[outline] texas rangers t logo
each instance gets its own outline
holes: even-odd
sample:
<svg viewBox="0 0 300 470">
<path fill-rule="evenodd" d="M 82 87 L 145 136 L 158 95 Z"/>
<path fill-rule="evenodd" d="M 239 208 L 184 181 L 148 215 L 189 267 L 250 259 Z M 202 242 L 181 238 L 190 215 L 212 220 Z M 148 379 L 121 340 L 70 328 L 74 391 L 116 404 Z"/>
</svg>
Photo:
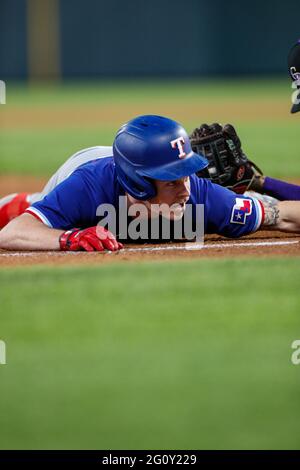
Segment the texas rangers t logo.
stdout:
<svg viewBox="0 0 300 470">
<path fill-rule="evenodd" d="M 186 157 L 186 153 L 185 153 L 183 145 L 184 145 L 185 141 L 183 135 L 172 141 L 170 143 L 173 149 L 177 149 L 176 148 L 179 150 L 179 154 L 178 157 L 180 158 L 184 158 Z"/>
<path fill-rule="evenodd" d="M 241 224 L 245 225 L 247 216 L 251 215 L 252 211 L 252 200 L 240 198 L 235 198 L 236 202 L 232 210 L 231 218 L 230 222 L 233 223 Z"/>
</svg>

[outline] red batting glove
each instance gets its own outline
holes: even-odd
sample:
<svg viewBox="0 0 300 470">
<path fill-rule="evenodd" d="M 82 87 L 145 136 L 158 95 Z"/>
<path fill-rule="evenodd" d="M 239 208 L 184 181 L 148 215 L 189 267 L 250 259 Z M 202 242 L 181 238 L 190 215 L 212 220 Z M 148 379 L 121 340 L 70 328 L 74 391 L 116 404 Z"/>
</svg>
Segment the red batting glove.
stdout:
<svg viewBox="0 0 300 470">
<path fill-rule="evenodd" d="M 114 235 L 103 227 L 101 226 L 95 226 L 83 230 L 79 229 L 75 229 L 69 230 L 65 232 L 60 236 L 59 241 L 60 245 L 60 249 L 64 251 L 76 251 L 80 250 L 91 251 L 103 251 L 106 249 L 112 251 L 116 251 L 123 248 L 123 245 L 117 241 Z"/>
</svg>

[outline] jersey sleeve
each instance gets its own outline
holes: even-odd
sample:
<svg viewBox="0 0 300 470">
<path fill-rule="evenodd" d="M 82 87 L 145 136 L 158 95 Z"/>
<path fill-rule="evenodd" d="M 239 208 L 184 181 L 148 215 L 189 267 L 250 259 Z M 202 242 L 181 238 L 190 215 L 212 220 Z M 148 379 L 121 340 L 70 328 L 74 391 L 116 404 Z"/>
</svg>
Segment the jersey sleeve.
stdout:
<svg viewBox="0 0 300 470">
<path fill-rule="evenodd" d="M 223 187 L 208 181 L 205 202 L 205 212 L 207 219 L 206 228 L 207 226 L 207 233 L 216 233 L 223 236 L 233 238 L 240 237 L 251 233 L 257 231 L 263 222 L 264 218 L 264 209 L 262 203 L 257 199 L 237 194 Z"/>
<path fill-rule="evenodd" d="M 70 176 L 56 187 L 40 201 L 36 202 L 25 211 L 31 214 L 42 221 L 43 223 L 52 228 L 68 230 L 75 227 L 78 228 L 86 227 L 95 225 L 96 221 L 96 212 L 98 204 L 91 188 L 86 179 L 84 174 L 81 170 L 77 170 Z"/>
</svg>

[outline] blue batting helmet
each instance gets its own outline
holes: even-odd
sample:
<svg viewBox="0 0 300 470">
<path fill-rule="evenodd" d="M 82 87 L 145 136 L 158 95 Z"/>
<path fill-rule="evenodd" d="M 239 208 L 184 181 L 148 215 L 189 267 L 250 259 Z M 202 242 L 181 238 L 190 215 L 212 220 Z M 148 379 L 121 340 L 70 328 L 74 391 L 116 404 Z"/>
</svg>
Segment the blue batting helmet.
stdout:
<svg viewBox="0 0 300 470">
<path fill-rule="evenodd" d="M 188 135 L 182 126 L 169 118 L 153 115 L 145 115 L 136 118 L 123 125 L 116 135 L 113 146 L 113 153 L 118 181 L 127 193 L 137 199 L 145 200 L 155 196 L 156 191 L 151 179 L 166 181 L 173 181 L 192 174 L 205 168 L 209 164 L 203 156 L 197 154 L 192 151 Z"/>
</svg>

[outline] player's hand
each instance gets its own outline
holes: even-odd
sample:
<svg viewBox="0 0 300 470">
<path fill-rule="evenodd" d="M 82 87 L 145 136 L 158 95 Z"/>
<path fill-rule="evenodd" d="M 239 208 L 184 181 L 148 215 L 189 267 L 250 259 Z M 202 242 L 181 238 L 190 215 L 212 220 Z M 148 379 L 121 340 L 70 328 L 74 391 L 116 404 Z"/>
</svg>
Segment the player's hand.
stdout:
<svg viewBox="0 0 300 470">
<path fill-rule="evenodd" d="M 123 245 L 117 241 L 114 235 L 103 227 L 101 226 L 95 226 L 85 229 L 77 229 L 69 230 L 63 233 L 60 237 L 59 241 L 60 245 L 60 249 L 64 251 L 77 251 L 82 250 L 91 252 L 92 251 L 103 251 L 106 249 L 112 251 L 116 251 L 123 248 Z"/>
</svg>

